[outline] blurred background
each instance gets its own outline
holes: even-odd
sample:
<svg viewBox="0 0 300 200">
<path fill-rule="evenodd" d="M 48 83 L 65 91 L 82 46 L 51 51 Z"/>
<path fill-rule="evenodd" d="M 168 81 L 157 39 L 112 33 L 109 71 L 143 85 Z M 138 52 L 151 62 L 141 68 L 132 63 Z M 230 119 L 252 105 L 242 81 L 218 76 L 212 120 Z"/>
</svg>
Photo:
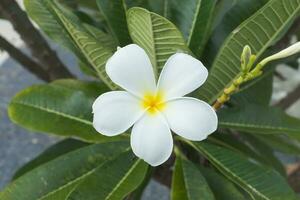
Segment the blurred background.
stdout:
<svg viewBox="0 0 300 200">
<path fill-rule="evenodd" d="M 7 107 L 12 97 L 20 90 L 34 84 L 39 84 L 53 79 L 44 74 L 47 68 L 40 66 L 44 70 L 38 71 L 30 67 L 46 64 L 55 64 L 63 66 L 64 70 L 64 77 L 69 77 L 73 74 L 81 79 L 88 79 L 88 77 L 83 75 L 80 72 L 77 61 L 73 55 L 60 48 L 59 46 L 46 39 L 34 24 L 30 22 L 23 10 L 24 8 L 22 0 L 15 1 L 10 0 L 12 6 L 8 9 L 3 6 L 1 0 L 0 3 L 0 119 L 0 191 L 8 183 L 16 170 L 24 164 L 38 155 L 49 146 L 59 141 L 60 137 L 50 136 L 45 134 L 29 132 L 26 130 L 13 124 L 7 116 Z M 279 102 L 287 111 L 292 116 L 300 117 L 300 102 L 298 99 L 300 96 L 300 71 L 297 63 L 293 68 L 289 66 L 283 65 L 278 66 L 276 70 L 276 75 L 273 85 L 273 103 L 275 104 Z M 282 155 L 278 153 L 278 156 L 285 165 L 290 176 L 289 180 L 293 187 L 300 192 L 300 166 L 299 168 L 300 161 L 299 157 Z M 144 195 L 144 199 L 168 199 L 168 189 L 154 181 L 153 180 Z M 43 57 L 43 55 L 37 57 L 35 53 L 46 51 L 48 58 Z M 293 36 L 289 42 L 297 41 L 297 37 Z"/>
</svg>

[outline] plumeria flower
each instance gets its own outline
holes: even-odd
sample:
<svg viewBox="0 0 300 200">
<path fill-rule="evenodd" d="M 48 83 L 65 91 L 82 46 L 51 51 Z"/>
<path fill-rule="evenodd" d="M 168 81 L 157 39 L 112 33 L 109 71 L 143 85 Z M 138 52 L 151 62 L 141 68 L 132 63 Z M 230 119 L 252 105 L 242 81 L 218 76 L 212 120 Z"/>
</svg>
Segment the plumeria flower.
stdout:
<svg viewBox="0 0 300 200">
<path fill-rule="evenodd" d="M 183 96 L 190 93 L 202 85 L 208 76 L 208 72 L 201 62 L 189 55 L 182 53 L 177 53 L 171 56 L 167 61 L 156 84 L 154 72 L 149 58 L 144 50 L 135 44 L 131 44 L 117 50 L 114 54 L 108 61 L 106 65 L 106 71 L 111 80 L 126 91 L 113 91 L 102 94 L 95 101 L 93 105 L 93 111 L 94 115 L 93 124 L 94 128 L 100 133 L 107 136 L 114 136 L 124 132 L 133 126 L 131 133 L 131 147 L 136 156 L 144 160 L 152 166 L 158 166 L 167 160 L 171 155 L 173 148 L 173 142 L 171 130 L 177 134 L 189 140 L 198 141 L 204 140 L 210 134 L 216 130 L 218 121 L 217 116 L 213 108 L 208 104 L 200 100 Z"/>
</svg>

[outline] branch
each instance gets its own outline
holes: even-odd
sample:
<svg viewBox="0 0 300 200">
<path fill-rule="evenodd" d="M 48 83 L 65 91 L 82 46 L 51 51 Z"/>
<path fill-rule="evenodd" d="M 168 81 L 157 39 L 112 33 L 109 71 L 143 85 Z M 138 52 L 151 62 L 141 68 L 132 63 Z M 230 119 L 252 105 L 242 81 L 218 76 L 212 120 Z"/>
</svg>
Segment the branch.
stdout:
<svg viewBox="0 0 300 200">
<path fill-rule="evenodd" d="M 69 71 L 62 63 L 59 59 L 56 54 L 49 46 L 46 41 L 40 33 L 32 24 L 26 14 L 19 6 L 15 0 L 0 0 L 0 12 L 3 17 L 11 22 L 14 28 L 20 35 L 23 40 L 29 48 L 34 58 L 36 58 L 39 63 L 47 73 L 49 73 L 50 80 L 53 80 L 61 78 L 72 78 L 73 76 Z"/>
<path fill-rule="evenodd" d="M 26 55 L 12 45 L 7 41 L 0 35 L 0 48 L 4 50 L 14 59 L 18 62 L 26 69 L 39 78 L 47 82 L 51 81 L 50 80 L 50 78 L 46 71 L 37 63 L 31 59 Z"/>
<path fill-rule="evenodd" d="M 291 92 L 284 98 L 277 103 L 276 106 L 277 106 L 283 109 L 287 109 L 288 108 L 292 105 L 299 100 L 300 96 L 300 84 L 298 87 Z"/>
</svg>

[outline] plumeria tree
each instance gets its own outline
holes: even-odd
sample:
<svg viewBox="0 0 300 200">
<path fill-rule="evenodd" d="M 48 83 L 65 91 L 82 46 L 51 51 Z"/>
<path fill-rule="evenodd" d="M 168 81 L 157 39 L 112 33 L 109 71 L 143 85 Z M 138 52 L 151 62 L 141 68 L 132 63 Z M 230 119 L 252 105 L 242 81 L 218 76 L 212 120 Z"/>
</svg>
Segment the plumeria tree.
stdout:
<svg viewBox="0 0 300 200">
<path fill-rule="evenodd" d="M 93 81 L 85 81 L 73 79 L 62 79 L 46 84 L 32 86 L 18 93 L 11 101 L 9 108 L 9 117 L 16 123 L 30 130 L 58 135 L 66 139 L 51 147 L 17 171 L 12 182 L 0 194 L 0 200 L 18 200 L 53 199 L 57 200 L 106 199 L 140 199 L 145 188 L 153 178 L 169 187 L 172 200 L 217 199 L 248 199 L 293 200 L 298 198 L 287 182 L 285 168 L 275 155 L 277 151 L 289 154 L 300 154 L 300 120 L 288 115 L 282 110 L 270 104 L 274 69 L 279 62 L 292 63 L 300 50 L 300 43 L 291 44 L 289 39 L 291 27 L 300 12 L 300 0 L 244 0 L 240 1 L 218 0 L 106 0 L 78 1 L 75 7 L 68 7 L 66 1 L 40 0 L 25 0 L 26 11 L 46 35 L 76 55 L 82 72 L 92 77 Z"/>
</svg>

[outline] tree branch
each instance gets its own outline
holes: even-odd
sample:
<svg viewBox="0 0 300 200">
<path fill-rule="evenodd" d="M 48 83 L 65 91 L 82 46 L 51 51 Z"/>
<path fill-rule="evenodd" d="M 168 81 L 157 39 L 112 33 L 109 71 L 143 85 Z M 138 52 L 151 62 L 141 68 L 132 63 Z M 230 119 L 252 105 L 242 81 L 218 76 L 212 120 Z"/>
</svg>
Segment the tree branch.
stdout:
<svg viewBox="0 0 300 200">
<path fill-rule="evenodd" d="M 14 59 L 18 62 L 26 69 L 39 78 L 47 82 L 51 81 L 50 80 L 50 78 L 47 72 L 37 63 L 31 59 L 26 55 L 12 45 L 7 41 L 0 35 L 0 48 L 4 50 Z"/>
<path fill-rule="evenodd" d="M 23 40 L 29 48 L 33 56 L 48 74 L 49 74 L 50 80 L 53 80 L 61 78 L 72 78 L 73 76 L 69 71 L 62 63 L 59 59 L 56 54 L 49 46 L 46 41 L 40 33 L 32 24 L 26 14 L 19 6 L 15 0 L 0 0 L 0 12 L 3 17 L 11 22 L 14 28 L 20 35 Z"/>
<path fill-rule="evenodd" d="M 291 92 L 284 98 L 277 103 L 276 106 L 277 106 L 283 109 L 287 109 L 288 108 L 292 105 L 299 100 L 300 96 L 300 84 L 298 87 Z"/>
</svg>

